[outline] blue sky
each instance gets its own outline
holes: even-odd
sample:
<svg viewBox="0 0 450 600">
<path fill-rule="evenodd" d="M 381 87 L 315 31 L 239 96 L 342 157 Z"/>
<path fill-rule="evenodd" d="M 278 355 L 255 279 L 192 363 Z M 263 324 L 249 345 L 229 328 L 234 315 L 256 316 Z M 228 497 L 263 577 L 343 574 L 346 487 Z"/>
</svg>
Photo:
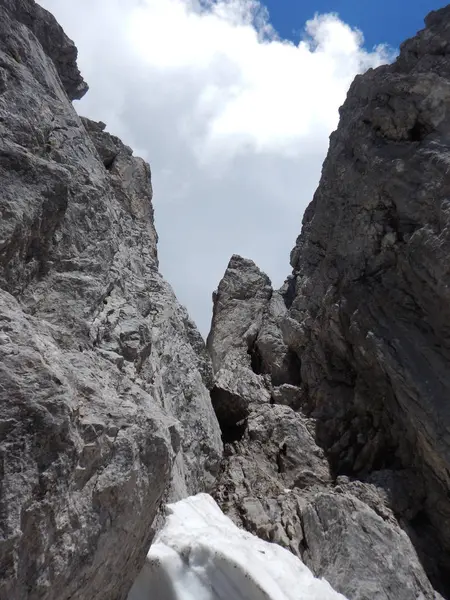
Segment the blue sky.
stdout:
<svg viewBox="0 0 450 600">
<path fill-rule="evenodd" d="M 360 29 L 364 35 L 367 48 L 371 49 L 375 44 L 386 43 L 394 47 L 398 47 L 402 41 L 416 33 L 419 29 L 423 28 L 423 20 L 426 14 L 448 4 L 448 0 L 263 0 L 270 12 L 270 22 L 282 37 L 297 42 L 299 38 L 298 30 L 302 29 L 305 21 L 310 18 L 316 13 L 336 12 L 347 23 Z"/>
</svg>

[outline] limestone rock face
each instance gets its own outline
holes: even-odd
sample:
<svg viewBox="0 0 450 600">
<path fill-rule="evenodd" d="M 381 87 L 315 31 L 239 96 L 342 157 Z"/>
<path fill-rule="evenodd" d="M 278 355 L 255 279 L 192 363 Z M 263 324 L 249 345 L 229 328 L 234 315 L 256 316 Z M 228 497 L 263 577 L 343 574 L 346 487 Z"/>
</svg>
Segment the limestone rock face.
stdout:
<svg viewBox="0 0 450 600">
<path fill-rule="evenodd" d="M 122 600 L 143 564 L 153 535 L 161 499 L 174 500 L 212 488 L 222 453 L 220 431 L 211 404 L 212 367 L 200 335 L 158 271 L 149 166 L 119 140 L 105 132 L 103 124 L 79 118 L 70 103 L 87 89 L 75 64 L 76 50 L 51 15 L 30 0 L 0 0 L 0 497 L 0 600 Z"/>
<path fill-rule="evenodd" d="M 317 441 L 319 420 L 309 411 L 307 391 L 293 372 L 294 361 L 281 335 L 283 319 L 289 318 L 286 303 L 283 311 L 278 299 L 287 297 L 288 282 L 280 292 L 270 293 L 267 277 L 250 261 L 233 257 L 215 296 L 215 307 L 211 333 L 208 343 L 214 357 L 221 356 L 226 368 L 218 368 L 212 398 L 225 440 L 225 454 L 214 495 L 224 511 L 239 525 L 267 540 L 280 544 L 301 558 L 319 576 L 325 577 L 335 589 L 354 600 L 389 599 L 414 600 L 418 598 L 435 599 L 435 593 L 408 536 L 399 525 L 394 512 L 412 519 L 420 509 L 419 495 L 424 493 L 420 478 L 410 469 L 378 471 L 363 480 L 341 476 L 336 479 L 326 452 Z M 263 298 L 250 304 L 260 328 L 253 328 L 250 339 L 243 324 L 251 313 L 247 298 L 239 291 L 250 271 L 250 288 L 268 291 Z M 281 365 L 280 356 L 291 366 L 283 371 L 285 379 L 296 383 L 280 383 L 282 376 L 274 381 L 272 365 Z M 233 387 L 225 380 L 224 372 L 236 374 Z M 279 307 L 274 316 L 274 297 Z M 230 281 L 240 281 L 240 286 L 230 285 Z M 261 285 L 255 286 L 256 273 Z M 267 338 L 278 341 L 267 345 Z"/>
<path fill-rule="evenodd" d="M 450 157 L 450 6 L 427 16 L 425 29 L 403 44 L 397 61 L 357 77 L 340 112 L 339 129 L 332 135 L 318 190 L 304 217 L 302 230 L 291 256 L 293 272 L 281 290 L 270 292 L 266 276 L 259 272 L 259 287 L 255 285 L 256 266 L 248 267 L 250 261 L 233 258 L 216 295 L 209 345 L 216 373 L 216 386 L 224 390 L 222 371 L 231 359 L 239 363 L 240 379 L 233 389 L 232 406 L 245 406 L 239 427 L 229 437 L 215 498 L 235 520 L 265 538 L 275 539 L 300 554 L 315 573 L 326 576 L 334 588 L 352 599 L 386 598 L 399 599 L 434 598 L 433 587 L 450 596 L 450 337 L 448 326 L 450 315 L 450 181 L 448 175 Z M 226 434 L 230 395 L 221 394 L 216 399 L 218 417 Z M 239 281 L 238 289 L 228 282 Z"/>
<path fill-rule="evenodd" d="M 64 89 L 70 100 L 81 99 L 88 90 L 88 86 L 82 77 L 76 63 L 78 53 L 75 44 L 67 36 L 52 14 L 31 0 L 2 0 L 2 7 L 8 10 L 9 14 L 16 20 L 27 27 L 36 37 L 45 53 L 52 61 L 57 71 Z M 10 42 L 10 50 L 20 61 L 21 51 L 21 45 L 18 39 L 18 43 Z"/>
</svg>

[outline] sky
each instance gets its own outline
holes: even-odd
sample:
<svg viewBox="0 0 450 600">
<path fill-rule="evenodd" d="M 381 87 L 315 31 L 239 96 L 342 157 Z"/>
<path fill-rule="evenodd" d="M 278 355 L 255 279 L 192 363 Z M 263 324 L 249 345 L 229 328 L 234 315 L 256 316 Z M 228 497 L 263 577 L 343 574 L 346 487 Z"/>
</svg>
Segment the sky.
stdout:
<svg viewBox="0 0 450 600">
<path fill-rule="evenodd" d="M 441 3 L 424 0 L 290 0 L 266 0 L 267 6 L 255 0 L 45 0 L 39 2 L 57 18 L 79 49 L 79 66 L 91 90 L 75 107 L 80 114 L 105 122 L 109 130 L 151 163 L 156 225 L 159 236 L 160 270 L 206 337 L 212 313 L 212 297 L 233 252 L 254 260 L 278 288 L 290 272 L 289 255 L 301 228 L 302 215 L 317 188 L 330 134 L 338 125 L 338 110 L 355 75 L 392 60 L 399 41 L 414 34 L 422 25 L 424 15 Z"/>
<path fill-rule="evenodd" d="M 356 27 L 364 33 L 365 45 L 369 50 L 380 43 L 386 43 L 393 47 L 397 47 L 406 39 L 422 28 L 425 15 L 432 11 L 447 5 L 449 0 L 266 0 L 265 5 L 270 13 L 270 21 L 280 35 L 298 43 L 300 37 L 303 23 L 316 13 L 338 13 L 341 19 L 352 27 Z"/>
</svg>

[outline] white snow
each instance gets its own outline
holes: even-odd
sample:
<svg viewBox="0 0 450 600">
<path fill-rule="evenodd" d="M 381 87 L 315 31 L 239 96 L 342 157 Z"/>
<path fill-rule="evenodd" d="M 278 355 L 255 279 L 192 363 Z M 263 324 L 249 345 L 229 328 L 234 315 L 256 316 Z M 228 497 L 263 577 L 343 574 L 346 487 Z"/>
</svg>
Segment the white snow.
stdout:
<svg viewBox="0 0 450 600">
<path fill-rule="evenodd" d="M 164 527 L 155 540 L 148 554 L 146 562 L 129 595 L 127 600 L 346 600 L 343 596 L 332 589 L 328 582 L 315 578 L 309 569 L 295 556 L 280 546 L 266 542 L 239 528 L 223 514 L 213 499 L 207 494 L 200 494 L 167 506 L 168 515 Z"/>
</svg>

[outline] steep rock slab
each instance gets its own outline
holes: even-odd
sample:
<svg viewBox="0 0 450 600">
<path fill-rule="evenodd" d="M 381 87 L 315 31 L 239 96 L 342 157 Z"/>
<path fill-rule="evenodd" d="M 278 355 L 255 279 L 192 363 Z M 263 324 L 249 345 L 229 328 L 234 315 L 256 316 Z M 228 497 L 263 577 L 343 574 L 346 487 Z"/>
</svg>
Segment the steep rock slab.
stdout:
<svg viewBox="0 0 450 600">
<path fill-rule="evenodd" d="M 230 355 L 236 355 L 243 358 L 246 353 L 250 356 L 268 303 L 273 295 L 272 286 L 269 277 L 257 267 L 254 262 L 237 255 L 232 255 L 223 278 L 213 296 L 213 314 L 211 330 L 207 342 L 207 346 L 212 358 L 215 371 L 224 366 Z M 245 340 L 247 348 L 241 341 Z"/>
<path fill-rule="evenodd" d="M 450 592 L 450 413 L 450 338 L 448 326 L 450 315 L 450 226 L 448 169 L 450 162 L 450 6 L 427 16 L 425 29 L 403 44 L 397 62 L 357 77 L 341 110 L 339 129 L 332 135 L 318 190 L 304 217 L 302 232 L 290 257 L 296 279 L 296 294 L 283 328 L 286 340 L 301 358 L 303 380 L 312 415 L 319 419 L 318 439 L 329 454 L 334 472 L 360 476 L 380 468 L 414 467 L 421 473 L 426 489 L 421 511 L 410 523 L 424 561 L 437 584 Z"/>
<path fill-rule="evenodd" d="M 262 323 L 262 319 L 273 292 L 269 278 L 251 261 L 237 255 L 233 255 L 217 290 L 213 295 L 214 306 L 211 330 L 207 340 L 207 347 L 210 354 L 215 372 L 214 385 L 211 391 L 211 399 L 222 430 L 224 442 L 238 440 L 245 428 L 251 405 L 270 402 L 270 395 L 265 384 L 254 371 L 259 372 L 255 365 L 259 365 L 259 356 L 255 347 L 257 333 Z"/>
<path fill-rule="evenodd" d="M 16 299 L 2 291 L 0 297 L 1 456 L 2 460 L 0 563 L 1 567 L 0 598 L 102 598 L 123 597 L 130 582 L 125 575 L 127 569 L 136 571 L 152 537 L 152 521 L 170 475 L 174 453 L 178 451 L 179 435 L 175 421 L 170 422 L 155 406 L 151 396 L 133 383 L 125 380 L 100 356 L 88 351 L 82 353 L 72 348 L 61 349 L 50 326 L 24 313 Z M 115 572 L 121 572 L 126 581 L 117 580 Z M 109 575 L 104 573 L 105 565 L 110 565 Z"/>
<path fill-rule="evenodd" d="M 186 495 L 208 490 L 213 484 L 221 454 L 220 431 L 211 406 L 208 389 L 213 373 L 200 335 L 158 271 L 149 166 L 99 124 L 78 118 L 69 100 L 78 97 L 86 88 L 75 65 L 76 49 L 51 16 L 30 0 L 0 0 L 0 404 L 1 485 L 0 490 L 0 598 L 10 600 L 123 599 L 146 558 L 161 499 L 177 500 Z"/>
<path fill-rule="evenodd" d="M 288 307 L 292 300 L 292 277 L 279 292 L 273 292 L 267 278 L 251 261 L 233 256 L 214 297 L 215 302 L 211 334 L 208 339 L 208 346 L 216 361 L 215 389 L 230 389 L 223 372 L 238 376 L 232 393 L 213 394 L 214 405 L 223 431 L 225 454 L 214 494 L 224 512 L 236 523 L 265 540 L 280 544 L 302 559 L 319 576 L 323 576 L 339 591 L 352 600 L 372 600 L 376 598 L 394 600 L 435 599 L 435 593 L 421 565 L 411 540 L 400 527 L 394 512 L 410 519 L 420 510 L 420 480 L 411 472 L 379 471 L 363 482 L 342 477 L 335 481 L 325 452 L 317 443 L 318 419 L 307 416 L 309 399 L 300 377 L 300 364 L 283 338 L 283 327 L 289 318 Z M 236 407 L 245 407 L 240 426 L 231 430 L 229 426 L 236 419 Z"/>
</svg>

